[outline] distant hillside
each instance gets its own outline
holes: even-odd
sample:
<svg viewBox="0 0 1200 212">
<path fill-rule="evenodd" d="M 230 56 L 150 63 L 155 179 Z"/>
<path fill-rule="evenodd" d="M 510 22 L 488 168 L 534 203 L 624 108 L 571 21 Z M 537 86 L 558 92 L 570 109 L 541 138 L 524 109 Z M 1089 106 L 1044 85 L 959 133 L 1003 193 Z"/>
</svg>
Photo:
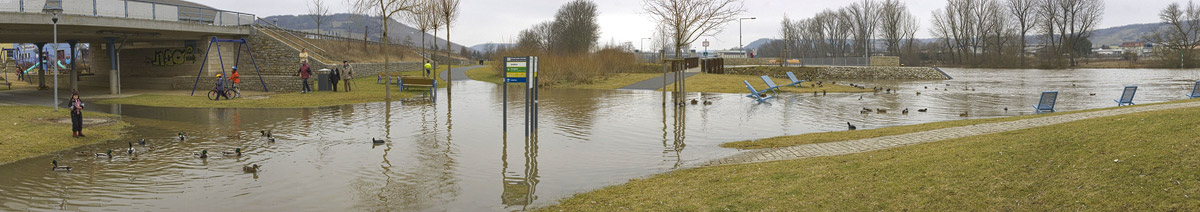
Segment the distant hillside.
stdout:
<svg viewBox="0 0 1200 212">
<path fill-rule="evenodd" d="M 490 51 L 499 48 L 509 48 L 514 46 L 517 44 L 507 43 L 483 43 L 485 44 L 480 44 L 469 47 L 471 49 L 475 51 L 484 52 Z"/>
<path fill-rule="evenodd" d="M 369 40 L 379 40 L 382 35 L 379 33 L 382 26 L 380 19 L 377 17 L 371 17 L 360 15 L 342 13 L 332 15 L 323 20 L 321 27 L 321 33 L 325 34 L 343 36 L 348 35 L 352 37 L 359 38 L 363 38 L 364 25 L 370 29 Z M 389 21 L 388 25 L 389 29 L 389 40 L 394 43 L 419 47 L 421 42 L 421 32 L 414 28 L 398 22 L 394 19 Z M 316 24 L 310 15 L 282 15 L 278 16 L 269 16 L 262 19 L 273 22 L 284 28 L 309 32 L 316 32 Z M 440 49 L 445 49 L 445 40 L 436 37 L 428 33 L 424 33 L 426 42 L 429 48 L 437 47 Z M 454 52 L 459 52 L 463 46 L 457 43 L 452 43 Z M 443 28 L 439 33 L 444 36 L 445 32 Z"/>
<path fill-rule="evenodd" d="M 1143 37 L 1160 29 L 1167 26 L 1165 23 L 1152 23 L 1150 24 L 1135 24 L 1115 27 L 1095 30 L 1090 40 L 1092 41 L 1094 47 L 1098 47 L 1104 45 L 1119 45 L 1125 42 L 1139 42 L 1144 41 Z"/>
<path fill-rule="evenodd" d="M 776 39 L 768 38 L 760 38 L 745 45 L 744 48 L 747 49 L 757 49 L 762 46 Z"/>
</svg>

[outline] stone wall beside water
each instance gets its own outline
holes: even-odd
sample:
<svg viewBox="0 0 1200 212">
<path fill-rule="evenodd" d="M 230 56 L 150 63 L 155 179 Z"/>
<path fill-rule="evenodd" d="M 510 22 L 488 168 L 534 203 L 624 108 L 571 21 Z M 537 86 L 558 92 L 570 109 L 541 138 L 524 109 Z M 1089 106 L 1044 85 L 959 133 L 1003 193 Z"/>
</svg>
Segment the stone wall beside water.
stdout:
<svg viewBox="0 0 1200 212">
<path fill-rule="evenodd" d="M 767 66 L 726 68 L 726 74 L 755 75 L 769 75 L 773 77 L 787 78 L 786 72 L 793 72 L 799 79 L 816 80 L 832 80 L 836 79 L 845 80 L 853 79 L 870 80 L 945 80 L 950 78 L 931 67 L 851 67 L 847 66 L 829 67 L 789 67 Z"/>
</svg>

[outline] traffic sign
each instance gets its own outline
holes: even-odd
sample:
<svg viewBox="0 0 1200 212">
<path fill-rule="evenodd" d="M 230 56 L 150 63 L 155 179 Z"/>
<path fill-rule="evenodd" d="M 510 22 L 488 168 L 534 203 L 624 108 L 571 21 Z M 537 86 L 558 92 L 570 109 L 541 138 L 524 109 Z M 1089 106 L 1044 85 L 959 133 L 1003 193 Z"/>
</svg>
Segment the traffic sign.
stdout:
<svg viewBox="0 0 1200 212">
<path fill-rule="evenodd" d="M 704 42 L 703 40 L 702 46 L 704 47 L 708 47 L 710 46 L 710 42 L 706 40 Z"/>
</svg>

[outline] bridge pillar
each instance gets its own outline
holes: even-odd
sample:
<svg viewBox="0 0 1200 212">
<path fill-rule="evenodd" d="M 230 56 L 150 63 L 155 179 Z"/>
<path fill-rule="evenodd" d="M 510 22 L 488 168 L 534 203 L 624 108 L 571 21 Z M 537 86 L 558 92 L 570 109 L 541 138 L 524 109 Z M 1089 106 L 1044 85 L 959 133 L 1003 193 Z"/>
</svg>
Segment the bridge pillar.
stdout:
<svg viewBox="0 0 1200 212">
<path fill-rule="evenodd" d="M 36 47 L 38 60 L 35 64 L 38 64 L 38 89 L 41 90 L 47 89 L 45 81 L 46 76 L 45 75 L 48 60 L 48 53 L 45 52 L 45 48 L 46 42 L 41 42 L 39 43 L 35 43 Z"/>
<path fill-rule="evenodd" d="M 117 72 L 116 45 L 117 37 L 107 37 L 108 43 L 108 52 L 110 60 L 110 65 L 111 67 L 109 71 L 110 94 L 119 94 L 118 86 L 118 78 L 120 77 Z"/>
<path fill-rule="evenodd" d="M 72 90 L 78 90 L 78 84 L 80 73 L 76 67 L 77 59 L 79 59 L 75 57 L 77 54 L 76 50 L 77 48 L 78 40 L 68 40 L 68 42 L 70 49 L 71 58 L 69 66 L 70 66 L 70 70 L 69 85 Z"/>
</svg>

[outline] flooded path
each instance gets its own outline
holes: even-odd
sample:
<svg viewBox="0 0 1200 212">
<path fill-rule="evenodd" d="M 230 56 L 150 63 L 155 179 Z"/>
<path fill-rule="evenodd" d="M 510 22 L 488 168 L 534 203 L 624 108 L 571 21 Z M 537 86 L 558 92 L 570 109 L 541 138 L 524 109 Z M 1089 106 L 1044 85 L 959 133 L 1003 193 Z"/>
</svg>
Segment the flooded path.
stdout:
<svg viewBox="0 0 1200 212">
<path fill-rule="evenodd" d="M 1183 99 L 1197 76 L 1191 71 L 1167 70 L 993 70 L 945 69 L 955 80 L 847 82 L 901 89 L 898 94 L 789 94 L 760 105 L 739 94 L 689 94 L 690 98 L 704 98 L 714 103 L 683 108 L 664 107 L 661 92 L 621 90 L 546 90 L 542 92 L 539 139 L 531 141 L 524 139 L 521 94 L 509 92 L 509 133 L 504 135 L 501 124 L 502 93 L 498 85 L 473 81 L 456 81 L 449 97 L 441 93 L 437 102 L 384 102 L 309 109 L 191 109 L 126 106 L 95 106 L 90 109 L 122 114 L 134 127 L 124 140 L 92 145 L 0 166 L 0 211 L 50 210 L 125 211 L 170 210 L 193 211 L 207 210 L 402 211 L 479 211 L 518 210 L 548 205 L 560 198 L 641 177 L 686 167 L 735 154 L 739 151 L 717 147 L 719 143 L 807 133 L 844 130 L 844 122 L 854 122 L 862 129 L 952 120 L 1031 114 L 1040 90 L 1060 90 L 1059 111 L 1113 107 L 1123 85 L 1141 85 L 1135 103 L 1149 103 Z M 120 152 L 143 137 L 150 145 L 135 147 L 137 157 L 121 152 L 113 158 L 75 155 L 78 151 L 101 152 L 110 149 Z M 49 172 L 50 159 L 74 166 L 73 172 Z M 262 164 L 262 171 L 253 175 L 242 172 L 243 164 Z M 859 114 L 863 107 L 890 109 L 887 114 Z M 268 142 L 259 135 L 259 130 L 271 130 L 278 142 Z M 902 108 L 929 108 L 928 113 L 899 114 Z M 207 149 L 212 157 L 205 159 L 195 158 L 192 153 Z M 239 156 L 221 154 L 241 147 L 246 154 Z M 371 145 L 372 137 L 390 140 L 386 145 Z M 181 142 L 174 135 L 181 130 L 190 136 Z"/>
</svg>

